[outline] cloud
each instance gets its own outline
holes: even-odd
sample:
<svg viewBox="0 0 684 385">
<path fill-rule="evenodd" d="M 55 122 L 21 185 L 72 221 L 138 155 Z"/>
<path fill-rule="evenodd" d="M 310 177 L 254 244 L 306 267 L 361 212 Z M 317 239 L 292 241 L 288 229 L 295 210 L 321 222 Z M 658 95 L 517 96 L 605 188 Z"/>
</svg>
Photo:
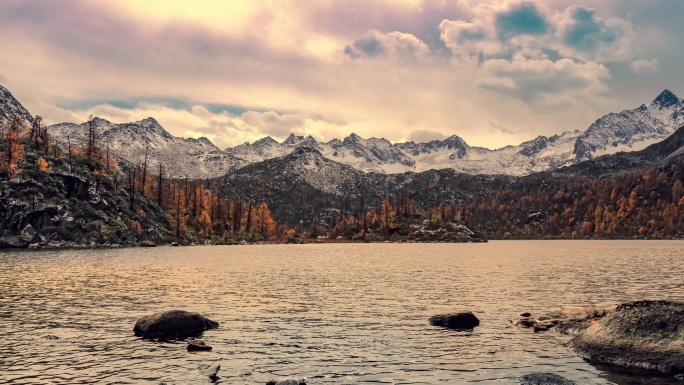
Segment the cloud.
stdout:
<svg viewBox="0 0 684 385">
<path fill-rule="evenodd" d="M 369 32 L 351 44 L 345 47 L 344 52 L 353 59 L 364 57 L 389 56 L 398 58 L 409 59 L 416 59 L 425 58 L 430 52 L 429 47 L 422 41 L 413 35 L 399 32 L 383 33 L 374 30 Z"/>
<path fill-rule="evenodd" d="M 405 140 L 412 141 L 418 143 L 422 143 L 431 141 L 436 140 L 444 140 L 448 136 L 440 132 L 423 129 L 418 130 L 413 130 L 410 134 Z"/>
<path fill-rule="evenodd" d="M 544 15 L 540 12 L 535 4 L 530 2 L 523 2 L 512 7 L 507 11 L 498 13 L 495 18 L 495 24 L 499 39 L 505 41 L 515 36 L 522 35 L 543 35 L 547 33 L 548 27 Z"/>
<path fill-rule="evenodd" d="M 636 74 L 644 74 L 655 73 L 660 71 L 659 63 L 658 59 L 644 60 L 646 59 L 640 59 L 632 62 L 630 66 L 631 70 Z"/>
<path fill-rule="evenodd" d="M 490 132 L 495 133 L 502 133 L 506 134 L 513 135 L 517 134 L 516 130 L 507 127 L 500 124 L 496 124 L 496 123 L 489 121 L 490 127 Z"/>
<path fill-rule="evenodd" d="M 281 137 L 286 137 L 292 132 L 300 130 L 305 127 L 305 118 L 301 116 L 286 114 L 281 115 L 273 111 L 261 113 L 252 111 L 248 111 L 241 115 L 242 120 L 247 124 L 253 127 L 257 127 L 260 131 L 272 136 Z"/>
<path fill-rule="evenodd" d="M 577 105 L 584 105 L 586 100 L 590 100 L 598 98 L 608 90 L 606 82 L 611 78 L 610 71 L 604 66 L 595 62 L 579 63 L 569 59 L 562 59 L 555 62 L 548 60 L 532 60 L 519 56 L 510 61 L 501 59 L 487 61 L 482 65 L 487 74 L 478 80 L 477 85 L 484 90 L 509 95 L 520 99 L 541 110 L 551 107 L 558 109 L 572 108 Z"/>
<path fill-rule="evenodd" d="M 556 48 L 564 55 L 583 59 L 618 60 L 630 57 L 633 53 L 631 49 L 631 41 L 636 33 L 629 21 L 616 18 L 605 19 L 598 16 L 595 10 L 579 6 L 572 6 L 556 14 L 554 20 L 557 26 L 558 42 Z"/>
</svg>

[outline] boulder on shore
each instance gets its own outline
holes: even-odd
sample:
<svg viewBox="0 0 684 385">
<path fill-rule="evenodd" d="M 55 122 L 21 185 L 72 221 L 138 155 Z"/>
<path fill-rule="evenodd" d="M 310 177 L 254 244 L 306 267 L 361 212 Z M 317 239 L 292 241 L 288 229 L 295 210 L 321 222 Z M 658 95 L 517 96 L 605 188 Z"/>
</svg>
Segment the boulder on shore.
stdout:
<svg viewBox="0 0 684 385">
<path fill-rule="evenodd" d="M 684 303 L 669 301 L 648 301 L 631 302 L 620 305 L 616 309 L 572 339 L 568 345 L 582 357 L 591 362 L 601 363 L 633 368 L 656 370 L 666 374 L 684 373 Z"/>
<path fill-rule="evenodd" d="M 454 329 L 471 329 L 479 325 L 480 323 L 479 319 L 470 311 L 465 311 L 449 314 L 436 315 L 429 318 L 430 325 L 439 326 Z"/>
<path fill-rule="evenodd" d="M 180 310 L 171 310 L 157 313 L 140 318 L 137 322 L 133 330 L 135 335 L 148 339 L 160 338 L 165 339 L 180 339 L 200 336 L 205 330 L 216 329 L 219 324 L 200 315 L 201 314 Z"/>
</svg>

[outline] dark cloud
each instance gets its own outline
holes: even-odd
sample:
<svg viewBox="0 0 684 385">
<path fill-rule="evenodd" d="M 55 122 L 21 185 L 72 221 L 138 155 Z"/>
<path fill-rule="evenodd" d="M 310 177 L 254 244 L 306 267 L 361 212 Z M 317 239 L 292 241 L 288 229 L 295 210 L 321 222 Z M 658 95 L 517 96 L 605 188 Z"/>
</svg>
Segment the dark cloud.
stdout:
<svg viewBox="0 0 684 385">
<path fill-rule="evenodd" d="M 568 45 L 579 49 L 591 52 L 596 50 L 600 44 L 613 44 L 618 40 L 620 32 L 618 29 L 612 29 L 606 25 L 605 21 L 597 17 L 596 13 L 593 9 L 589 9 L 579 6 L 575 6 L 570 9 L 570 13 L 572 20 L 572 24 L 568 25 L 563 33 L 563 42 Z"/>
<path fill-rule="evenodd" d="M 505 12 L 497 14 L 495 20 L 495 24 L 499 39 L 503 41 L 519 35 L 542 35 L 548 32 L 547 22 L 542 13 L 537 8 L 535 4 L 526 2 L 518 5 Z"/>
<path fill-rule="evenodd" d="M 377 56 L 384 51 L 383 44 L 373 36 L 367 36 L 369 37 L 362 38 L 354 42 L 352 46 L 346 46 L 344 52 L 348 55 L 353 58 L 364 57 L 373 57 Z"/>
</svg>

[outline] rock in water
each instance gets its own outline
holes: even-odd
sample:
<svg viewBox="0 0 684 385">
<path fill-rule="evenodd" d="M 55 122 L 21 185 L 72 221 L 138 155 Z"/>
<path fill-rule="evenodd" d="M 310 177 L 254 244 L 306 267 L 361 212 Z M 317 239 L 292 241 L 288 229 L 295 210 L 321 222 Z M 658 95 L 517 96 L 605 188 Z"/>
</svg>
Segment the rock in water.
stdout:
<svg viewBox="0 0 684 385">
<path fill-rule="evenodd" d="M 220 365 L 218 364 L 200 364 L 198 367 L 199 372 L 204 376 L 208 377 L 213 380 L 217 379 L 217 374 L 220 369 Z"/>
<path fill-rule="evenodd" d="M 472 329 L 480 324 L 479 320 L 472 312 L 466 311 L 450 314 L 436 315 L 429 318 L 430 324 L 434 326 L 440 326 L 449 328 L 454 329 Z"/>
<path fill-rule="evenodd" d="M 575 383 L 560 376 L 552 373 L 533 373 L 521 377 L 519 381 L 520 385 L 575 385 Z"/>
<path fill-rule="evenodd" d="M 172 311 L 161 312 L 143 317 L 138 320 L 133 330 L 136 336 L 140 336 L 147 339 L 160 338 L 179 338 L 196 337 L 201 335 L 206 330 L 214 329 L 218 327 L 218 323 L 204 317 L 199 314 L 180 310 L 170 310 Z"/>
<path fill-rule="evenodd" d="M 206 344 L 204 341 L 196 339 L 189 339 L 188 342 L 187 350 L 190 352 L 197 351 L 211 351 L 212 347 Z"/>
<path fill-rule="evenodd" d="M 569 346 L 582 357 L 590 361 L 628 367 L 655 370 L 668 374 L 684 373 L 684 303 L 669 301 L 635 301 L 621 305 L 598 322 L 582 332 L 569 342 Z"/>
</svg>

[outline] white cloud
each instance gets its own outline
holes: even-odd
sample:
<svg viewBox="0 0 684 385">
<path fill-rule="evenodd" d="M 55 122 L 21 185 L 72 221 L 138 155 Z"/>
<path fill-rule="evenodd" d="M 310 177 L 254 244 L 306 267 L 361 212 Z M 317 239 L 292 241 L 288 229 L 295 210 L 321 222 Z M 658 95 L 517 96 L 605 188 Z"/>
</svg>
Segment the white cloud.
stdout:
<svg viewBox="0 0 684 385">
<path fill-rule="evenodd" d="M 640 59 L 632 62 L 630 66 L 631 70 L 636 74 L 644 74 L 655 73 L 660 71 L 659 62 L 657 59 L 646 60 L 644 59 Z"/>
</svg>

